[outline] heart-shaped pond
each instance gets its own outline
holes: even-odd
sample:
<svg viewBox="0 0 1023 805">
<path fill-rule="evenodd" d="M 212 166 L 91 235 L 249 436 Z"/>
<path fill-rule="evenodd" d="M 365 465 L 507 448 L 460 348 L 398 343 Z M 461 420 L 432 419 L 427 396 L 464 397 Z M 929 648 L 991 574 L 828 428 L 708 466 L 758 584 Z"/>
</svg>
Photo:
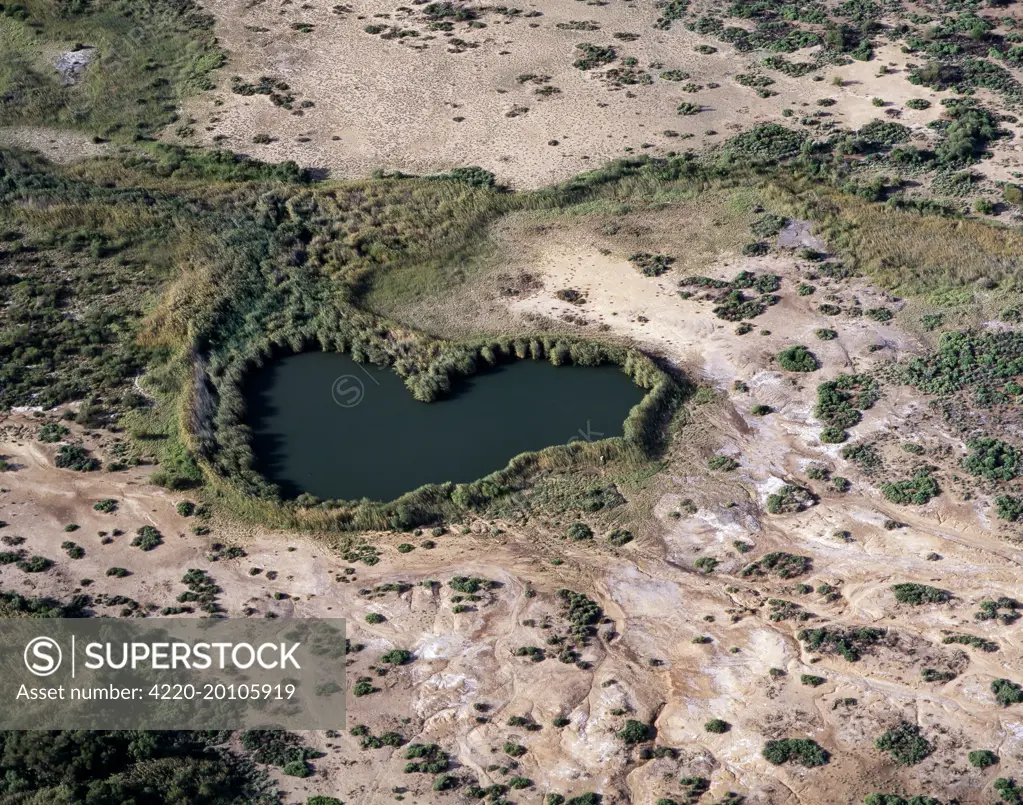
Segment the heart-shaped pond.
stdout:
<svg viewBox="0 0 1023 805">
<path fill-rule="evenodd" d="M 245 388 L 257 469 L 291 498 L 306 491 L 320 498 L 390 500 L 428 483 L 473 481 L 505 467 L 515 455 L 581 439 L 595 440 L 622 435 L 624 419 L 645 393 L 616 366 L 556 366 L 541 360 L 521 360 L 465 378 L 454 395 L 434 403 L 416 402 L 393 370 L 359 363 L 340 353 L 310 352 L 285 357 L 254 372 Z"/>
</svg>

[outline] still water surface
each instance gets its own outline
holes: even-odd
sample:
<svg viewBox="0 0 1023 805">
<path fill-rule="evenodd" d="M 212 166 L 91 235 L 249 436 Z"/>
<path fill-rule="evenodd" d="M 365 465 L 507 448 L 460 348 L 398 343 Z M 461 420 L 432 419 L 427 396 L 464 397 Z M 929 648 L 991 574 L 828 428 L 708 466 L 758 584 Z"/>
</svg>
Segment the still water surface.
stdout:
<svg viewBox="0 0 1023 805">
<path fill-rule="evenodd" d="M 586 367 L 553 365 L 546 361 L 520 360 L 463 380 L 454 396 L 432 403 L 415 402 L 399 376 L 389 369 L 359 364 L 343 353 L 310 352 L 285 357 L 254 372 L 245 390 L 258 471 L 281 487 L 286 498 L 307 492 L 324 499 L 368 499 L 385 501 L 429 483 L 474 481 L 506 466 L 510 459 L 521 453 L 584 438 L 597 439 L 621 435 L 624 419 L 645 393 L 616 366 Z"/>
</svg>

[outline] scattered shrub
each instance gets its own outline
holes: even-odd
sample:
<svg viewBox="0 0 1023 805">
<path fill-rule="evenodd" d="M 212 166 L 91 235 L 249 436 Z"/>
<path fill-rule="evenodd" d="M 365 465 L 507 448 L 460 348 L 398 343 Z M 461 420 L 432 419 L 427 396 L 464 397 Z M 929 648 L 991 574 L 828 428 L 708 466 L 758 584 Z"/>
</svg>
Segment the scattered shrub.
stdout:
<svg viewBox="0 0 1023 805">
<path fill-rule="evenodd" d="M 930 603 L 945 603 L 950 599 L 951 595 L 948 591 L 926 585 L 915 583 L 901 583 L 890 586 L 898 602 L 913 605 L 920 605 Z"/>
<path fill-rule="evenodd" d="M 990 750 L 975 750 L 968 753 L 968 759 L 972 766 L 980 769 L 984 769 L 999 763 L 999 758 L 995 753 Z"/>
<path fill-rule="evenodd" d="M 828 752 L 811 739 L 783 739 L 767 741 L 762 751 L 762 756 L 769 762 L 775 765 L 781 765 L 788 762 L 794 762 L 807 767 L 816 767 L 825 765 L 831 760 Z"/>
<path fill-rule="evenodd" d="M 997 679 L 991 682 L 991 690 L 999 704 L 1006 707 L 1010 705 L 1023 702 L 1023 688 L 1018 684 L 1006 679 Z"/>
<path fill-rule="evenodd" d="M 150 551 L 161 545 L 163 541 L 160 532 L 153 527 L 148 525 L 140 528 L 136 531 L 136 536 L 131 543 L 131 547 L 137 547 L 144 551 Z"/>
<path fill-rule="evenodd" d="M 779 352 L 777 356 L 778 361 L 782 368 L 788 371 L 801 372 L 812 372 L 819 368 L 820 364 L 816 357 L 804 345 L 794 345 Z"/>
<path fill-rule="evenodd" d="M 933 752 L 933 745 L 922 736 L 920 727 L 903 721 L 901 724 L 887 731 L 875 741 L 875 745 L 878 750 L 889 753 L 898 765 L 906 766 L 919 764 Z"/>
</svg>

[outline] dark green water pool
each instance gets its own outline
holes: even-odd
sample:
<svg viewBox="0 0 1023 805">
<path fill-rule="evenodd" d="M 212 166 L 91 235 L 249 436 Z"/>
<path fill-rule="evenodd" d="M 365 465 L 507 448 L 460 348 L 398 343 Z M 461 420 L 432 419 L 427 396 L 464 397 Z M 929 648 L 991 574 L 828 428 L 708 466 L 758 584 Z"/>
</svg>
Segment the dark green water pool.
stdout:
<svg viewBox="0 0 1023 805">
<path fill-rule="evenodd" d="M 645 393 L 617 367 L 554 366 L 546 361 L 522 360 L 467 378 L 452 397 L 432 403 L 415 402 L 400 377 L 391 370 L 359 364 L 344 354 L 312 352 L 287 357 L 254 372 L 245 391 L 258 469 L 290 498 L 306 492 L 324 499 L 368 499 L 386 501 L 428 483 L 474 481 L 504 467 L 515 455 L 581 439 L 595 440 L 621 435 L 624 419 Z"/>
</svg>

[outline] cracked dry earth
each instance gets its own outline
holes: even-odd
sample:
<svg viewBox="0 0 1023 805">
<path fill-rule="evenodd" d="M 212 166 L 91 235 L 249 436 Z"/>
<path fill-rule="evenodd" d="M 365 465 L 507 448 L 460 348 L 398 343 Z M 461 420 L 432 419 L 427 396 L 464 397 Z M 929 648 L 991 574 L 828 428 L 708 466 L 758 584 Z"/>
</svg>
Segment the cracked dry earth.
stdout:
<svg viewBox="0 0 1023 805">
<path fill-rule="evenodd" d="M 57 560 L 50 573 L 27 574 L 8 564 L 0 570 L 3 588 L 67 598 L 85 578 L 97 579 L 89 593 L 121 594 L 159 607 L 173 603 L 185 567 L 207 568 L 221 587 L 227 612 L 349 618 L 349 638 L 364 647 L 348 657 L 347 682 L 368 676 L 380 691 L 369 696 L 349 697 L 348 724 L 307 738 L 327 753 L 309 781 L 283 777 L 281 787 L 303 803 L 310 793 L 330 794 L 347 802 L 393 802 L 396 790 L 409 802 L 442 802 L 461 796 L 430 790 L 432 777 L 403 773 L 401 749 L 362 749 L 347 729 L 365 723 L 374 735 L 397 729 L 411 742 L 439 743 L 458 773 L 483 785 L 506 782 L 512 774 L 533 780 L 533 787 L 509 794 L 516 802 L 538 802 L 546 792 L 604 794 L 605 802 L 653 803 L 660 797 L 683 799 L 678 780 L 697 776 L 711 781 L 704 802 L 717 802 L 730 790 L 752 803 L 858 803 L 870 791 L 932 795 L 962 803 L 990 803 L 992 780 L 1011 775 L 1023 759 L 1023 718 L 1018 707 L 1002 708 L 989 690 L 992 679 L 1019 675 L 1021 627 L 973 618 L 982 599 L 1017 596 L 1023 552 L 987 519 L 991 501 L 959 499 L 951 488 L 925 506 L 895 506 L 880 496 L 876 481 L 840 457 L 838 445 L 821 445 L 813 413 L 817 383 L 841 373 L 907 355 L 925 347 L 896 326 L 863 318 L 836 320 L 816 310 L 824 290 L 870 305 L 900 305 L 861 279 L 818 291 L 816 298 L 790 294 L 755 320 L 758 330 L 738 337 L 733 325 L 717 320 L 706 302 L 678 299 L 675 277 L 645 278 L 615 257 L 563 236 L 522 257 L 537 277 L 536 290 L 511 303 L 511 315 L 554 318 L 578 309 L 552 296 L 567 285 L 586 292 L 585 317 L 673 361 L 714 392 L 691 404 L 686 424 L 680 426 L 660 471 L 616 484 L 628 503 L 610 511 L 586 516 L 599 538 L 584 542 L 563 541 L 564 526 L 578 513 L 455 524 L 432 548 L 399 553 L 410 534 L 364 534 L 381 551 L 379 564 L 345 562 L 335 542 L 213 520 L 211 535 L 196 537 L 175 510 L 178 497 L 146 484 L 144 468 L 87 475 L 53 469 L 53 446 L 36 442 L 37 420 L 28 412 L 12 414 L 4 423 L 2 451 L 14 470 L 5 474 L 0 516 L 31 552 Z M 896 475 L 908 464 L 898 445 L 907 438 L 929 447 L 954 444 L 956 449 L 940 461 L 939 480 L 952 475 L 962 443 L 913 389 L 885 384 L 881 399 L 852 431 L 854 441 L 870 438 Z M 605 619 L 578 650 L 580 663 L 559 662 L 550 635 L 565 635 L 568 626 L 558 590 L 585 594 L 602 608 Z M 888 631 L 852 663 L 836 653 L 811 652 L 797 636 L 802 628 L 868 626 Z M 920 765 L 902 769 L 874 748 L 874 739 L 903 720 L 921 727 L 935 749 Z M 830 765 L 808 769 L 770 764 L 761 755 L 765 740 L 811 737 L 831 753 Z M 791 255 L 739 258 L 727 254 L 704 271 L 712 277 L 730 277 L 742 268 L 781 275 L 786 292 L 805 270 Z M 793 478 L 819 494 L 819 503 L 800 513 L 768 515 L 765 497 Z M 810 558 L 806 573 L 786 579 L 742 572 L 773 550 Z M 823 367 L 810 376 L 781 372 L 769 359 L 790 343 L 810 344 Z M 890 586 L 899 582 L 920 582 L 952 591 L 948 604 L 910 606 L 896 603 Z M 454 612 L 450 579 L 479 576 L 497 583 L 465 611 Z M 616 737 L 628 718 L 654 724 L 654 746 L 673 750 L 644 753 Z M 807 467 L 815 461 L 852 480 L 850 491 L 805 480 Z M 155 525 L 165 544 L 147 554 L 126 545 L 137 526 Z M 377 677 L 374 670 L 385 650 L 407 647 L 416 660 Z M 971 749 L 992 749 L 1002 758 L 999 768 L 977 771 L 965 759 Z M 60 547 L 68 522 L 81 528 L 71 537 L 87 549 L 84 559 L 68 561 Z M 942 643 L 947 634 L 971 634 L 996 642 L 998 651 Z M 244 546 L 247 556 L 210 562 L 212 542 Z M 602 538 L 613 526 L 628 526 L 637 538 L 618 549 Z M 733 472 L 708 472 L 706 459 L 723 453 L 739 463 Z M 841 337 L 827 342 L 812 340 L 815 327 L 836 326 Z M 113 515 L 93 511 L 92 504 L 103 497 L 121 501 Z M 954 674 L 950 682 L 923 682 L 924 667 Z M 104 545 L 96 533 L 121 527 L 126 535 Z M 732 725 L 723 735 L 703 728 L 711 717 Z M 517 656 L 517 648 L 540 646 L 547 659 Z M 504 746 L 526 747 L 511 770 Z M 101 454 L 103 437 L 75 432 Z M 714 572 L 696 568 L 698 557 L 716 557 Z M 775 412 L 752 416 L 752 402 L 770 404 Z M 109 579 L 106 567 L 123 566 L 133 574 Z M 800 681 L 805 674 L 825 678 L 816 688 Z M 869 354 L 866 346 L 883 342 L 887 348 Z"/>
</svg>

